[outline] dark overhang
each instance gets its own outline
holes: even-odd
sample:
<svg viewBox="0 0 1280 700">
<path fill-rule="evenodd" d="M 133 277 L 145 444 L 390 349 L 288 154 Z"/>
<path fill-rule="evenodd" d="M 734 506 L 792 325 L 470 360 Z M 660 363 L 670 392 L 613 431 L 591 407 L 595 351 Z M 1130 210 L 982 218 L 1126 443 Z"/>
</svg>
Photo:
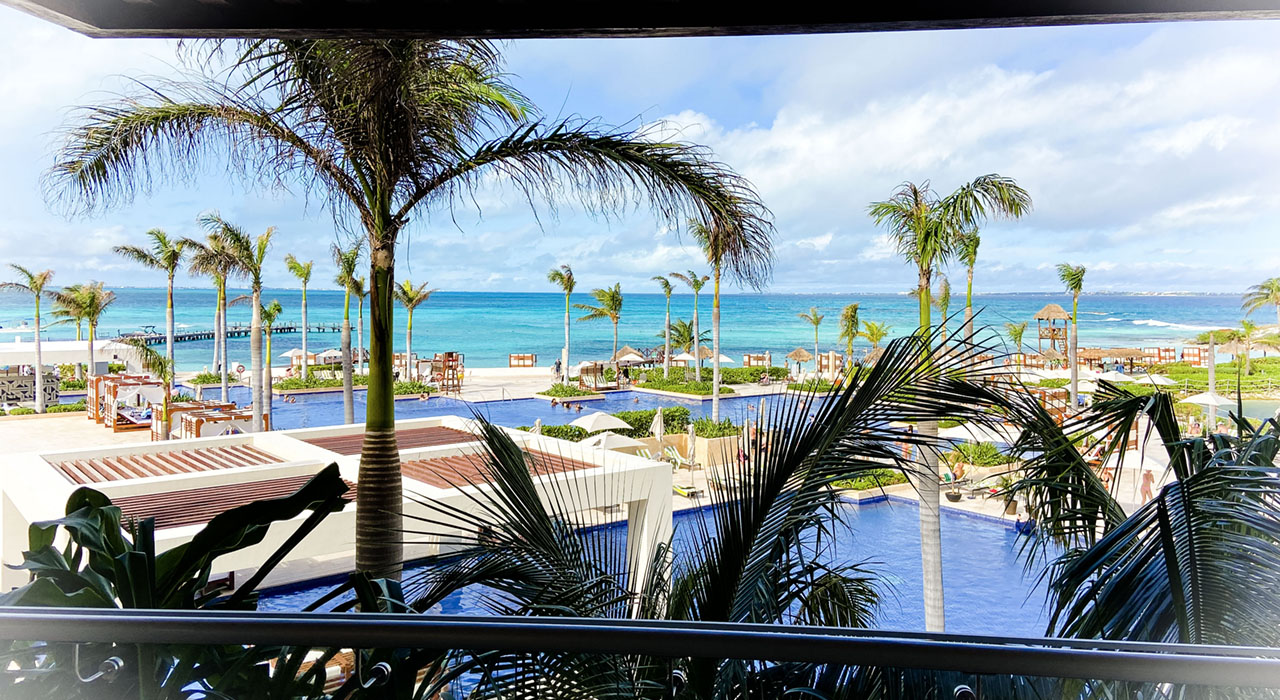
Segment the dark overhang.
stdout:
<svg viewBox="0 0 1280 700">
<path fill-rule="evenodd" d="M 959 2 L 878 2 L 839 0 L 733 0 L 655 0 L 624 2 L 605 0 L 0 0 L 0 2 L 95 37 L 228 37 L 243 36 L 444 37 L 478 36 L 499 38 L 736 35 L 980 28 L 1185 20 L 1280 18 L 1280 0 L 967 0 Z"/>
</svg>

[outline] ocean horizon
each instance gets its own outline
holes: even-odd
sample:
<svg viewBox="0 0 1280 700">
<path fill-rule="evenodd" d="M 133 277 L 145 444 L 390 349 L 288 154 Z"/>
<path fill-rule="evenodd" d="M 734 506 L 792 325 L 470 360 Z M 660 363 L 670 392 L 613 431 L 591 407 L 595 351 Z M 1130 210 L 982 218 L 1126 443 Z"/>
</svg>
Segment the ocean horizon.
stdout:
<svg viewBox="0 0 1280 700">
<path fill-rule="evenodd" d="M 508 353 L 537 353 L 540 365 L 551 365 L 563 344 L 563 295 L 553 292 L 458 292 L 438 291 L 415 312 L 414 351 L 423 354 L 446 351 L 462 352 L 471 366 L 506 366 Z M 914 329 L 918 313 L 913 297 L 907 294 L 763 293 L 722 293 L 722 352 L 739 362 L 743 353 L 771 351 L 777 362 L 794 347 L 814 348 L 813 326 L 797 316 L 815 306 L 826 317 L 818 330 L 821 351 L 845 347 L 837 340 L 839 312 L 847 303 L 859 303 L 861 321 L 889 323 L 892 338 Z M 1238 295 L 1202 293 L 1102 293 L 1083 295 L 1080 307 L 1080 343 L 1091 346 L 1178 345 L 1209 329 L 1236 326 L 1244 316 Z M 152 287 L 113 287 L 118 299 L 100 321 L 98 336 L 105 339 L 151 326 L 163 333 L 165 321 L 165 289 Z M 1071 297 L 1065 293 L 976 293 L 977 325 L 1002 332 L 1006 322 L 1030 322 L 1024 342 L 1036 346 L 1034 314 L 1047 303 L 1057 303 L 1070 310 Z M 624 291 L 624 306 L 619 328 L 619 346 L 660 347 L 665 301 L 662 294 Z M 175 288 L 175 322 L 178 330 L 212 329 L 215 296 L 212 288 Z M 612 347 L 612 325 L 606 321 L 576 322 L 581 312 L 574 310 L 571 343 L 572 360 L 608 358 Z M 30 298 L 17 294 L 0 295 L 0 342 L 31 339 L 32 307 Z M 341 324 L 343 293 L 336 289 L 310 289 L 308 314 L 311 324 Z M 196 371 L 208 366 L 212 358 L 212 341 L 187 341 L 176 345 L 178 371 Z M 264 304 L 277 299 L 285 309 L 279 324 L 301 321 L 301 290 L 268 287 L 263 294 Z M 300 333 L 273 336 L 273 362 L 284 363 L 279 355 L 302 344 Z M 693 296 L 675 293 L 671 307 L 672 319 L 693 320 Z M 49 305 L 44 304 L 44 338 L 74 339 L 74 325 L 49 326 Z M 339 346 L 338 333 L 312 333 L 307 342 L 312 352 Z M 229 340 L 232 361 L 249 365 L 248 339 Z M 705 293 L 698 298 L 700 327 L 711 329 L 711 294 Z M 404 348 L 405 314 L 397 305 L 395 327 L 397 352 Z M 250 323 L 248 304 L 230 308 L 230 323 Z M 956 295 L 948 313 L 963 315 L 963 295 Z M 572 303 L 592 303 L 589 293 L 574 293 Z M 1263 324 L 1274 321 L 1269 309 L 1254 315 Z M 353 343 L 357 306 L 352 303 Z M 865 350 L 869 345 L 862 339 L 854 346 Z M 230 290 L 231 298 L 248 290 Z"/>
</svg>

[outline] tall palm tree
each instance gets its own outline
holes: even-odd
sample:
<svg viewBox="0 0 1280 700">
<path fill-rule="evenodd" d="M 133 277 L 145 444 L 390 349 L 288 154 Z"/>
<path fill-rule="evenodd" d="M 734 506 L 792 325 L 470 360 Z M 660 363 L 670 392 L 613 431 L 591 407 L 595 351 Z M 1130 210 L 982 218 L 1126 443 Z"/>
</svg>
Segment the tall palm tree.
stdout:
<svg viewBox="0 0 1280 700">
<path fill-rule="evenodd" d="M 1244 373 L 1247 377 L 1252 375 L 1252 360 L 1251 356 L 1255 338 L 1258 334 L 1259 328 L 1257 324 L 1247 319 L 1243 319 L 1240 323 L 1239 337 L 1237 343 L 1242 346 L 1244 363 Z M 1237 363 L 1239 360 L 1239 353 L 1237 356 Z"/>
<path fill-rule="evenodd" d="M 819 327 L 825 316 L 818 313 L 817 307 L 812 307 L 808 313 L 801 313 L 797 314 L 798 317 L 808 322 L 813 326 L 814 332 L 814 351 L 815 373 L 818 366 L 819 348 Z"/>
<path fill-rule="evenodd" d="M 401 282 L 395 289 L 395 297 L 407 311 L 406 342 L 405 378 L 409 382 L 415 378 L 412 348 L 412 333 L 413 315 L 416 308 L 427 300 L 436 289 L 427 290 L 427 282 L 416 287 L 407 279 Z"/>
<path fill-rule="evenodd" d="M 613 325 L 613 351 L 611 357 L 616 357 L 618 348 L 618 324 L 622 310 L 623 302 L 623 296 L 621 292 L 620 283 L 616 283 L 613 287 L 593 289 L 591 293 L 597 303 L 593 305 L 577 303 L 573 307 L 589 313 L 577 319 L 579 321 L 588 321 L 600 319 L 608 319 Z"/>
<path fill-rule="evenodd" d="M 671 349 L 686 352 L 692 352 L 694 345 L 694 330 L 692 325 L 689 321 L 681 319 L 675 319 L 663 333 L 659 333 L 656 337 L 664 337 L 668 339 Z M 702 331 L 700 341 L 704 342 L 709 340 L 709 331 Z"/>
<path fill-rule="evenodd" d="M 41 325 L 40 300 L 45 293 L 45 289 L 54 274 L 52 270 L 34 272 L 23 266 L 11 263 L 10 268 L 16 272 L 20 278 L 17 282 L 0 282 L 0 291 L 12 291 L 31 295 L 34 300 L 35 401 L 35 410 L 39 413 L 45 412 L 44 379 L 43 360 L 41 344 Z"/>
<path fill-rule="evenodd" d="M 260 310 L 264 334 L 265 349 L 264 358 L 264 374 L 266 379 L 264 387 L 264 414 L 267 418 L 263 423 L 269 428 L 272 422 L 270 418 L 273 397 L 272 360 L 272 333 L 274 324 L 282 313 L 282 307 L 278 300 L 273 300 Z"/>
<path fill-rule="evenodd" d="M 1021 358 L 1023 343 L 1023 338 L 1029 322 L 1024 321 L 1019 323 L 1006 322 L 1004 326 L 1006 334 L 1013 346 L 1013 352 L 1017 354 Z M 1021 361 L 1019 358 L 1019 366 L 1021 366 Z"/>
<path fill-rule="evenodd" d="M 965 337 L 967 342 L 972 342 L 973 331 L 972 324 L 973 311 L 972 306 L 974 269 L 976 265 L 979 247 L 981 242 L 979 233 L 975 231 L 969 231 L 961 234 L 957 248 L 957 256 L 960 263 L 965 267 L 967 275 L 965 309 Z"/>
<path fill-rule="evenodd" d="M 367 295 L 366 278 L 352 276 L 348 285 L 351 295 L 356 299 L 358 309 L 356 330 L 357 334 L 355 357 L 359 360 L 354 363 L 357 369 L 363 374 L 366 362 L 366 356 L 364 340 L 364 323 L 363 312 L 364 302 Z"/>
<path fill-rule="evenodd" d="M 705 148 L 658 138 L 652 130 L 612 130 L 586 120 L 538 121 L 531 101 L 508 83 L 496 45 L 480 40 L 359 39 L 247 39 L 234 50 L 230 63 L 199 54 L 191 63 L 209 67 L 204 75 L 174 84 L 140 85 L 136 93 L 76 112 L 46 183 L 51 201 L 82 212 L 126 201 L 157 183 L 187 181 L 197 160 L 224 157 L 249 183 L 296 184 L 325 191 L 327 203 L 365 229 L 370 265 L 370 374 L 357 503 L 356 568 L 398 575 L 403 547 L 390 533 L 398 532 L 403 494 L 395 435 L 392 354 L 395 251 L 407 224 L 433 210 L 449 210 L 493 175 L 513 184 L 531 201 L 574 197 L 593 211 L 606 213 L 628 200 L 649 204 L 662 220 L 673 225 L 692 216 L 707 223 L 763 222 L 763 208 L 749 183 L 712 158 Z"/>
<path fill-rule="evenodd" d="M 1068 347 L 1069 353 L 1068 357 L 1070 377 L 1070 400 L 1073 410 L 1078 404 L 1078 364 L 1077 360 L 1078 344 L 1078 300 L 1082 291 L 1086 268 L 1081 265 L 1073 265 L 1066 263 L 1059 263 L 1056 268 L 1058 277 L 1072 296 L 1072 308 L 1070 338 Z"/>
<path fill-rule="evenodd" d="M 343 369 L 344 424 L 354 423 L 354 397 L 350 318 L 350 303 L 353 289 L 352 285 L 363 245 L 359 241 L 349 249 L 344 249 L 333 243 L 331 253 L 338 272 L 335 278 L 335 283 L 344 290 L 344 312 L 341 336 L 341 349 Z"/>
<path fill-rule="evenodd" d="M 722 275 L 727 272 L 731 280 L 759 291 L 771 277 L 774 259 L 772 229 L 764 225 L 746 225 L 741 221 L 718 222 L 709 225 L 699 220 L 690 220 L 689 225 L 691 234 L 698 243 L 712 268 L 713 288 L 712 331 L 712 364 L 713 368 L 712 389 L 712 420 L 719 421 L 721 371 L 720 356 L 720 296 Z"/>
<path fill-rule="evenodd" d="M 229 401 L 229 379 L 230 363 L 228 351 L 228 313 L 227 282 L 236 264 L 225 236 L 219 230 L 209 230 L 203 242 L 192 239 L 185 239 L 187 249 L 191 251 L 189 269 L 192 274 L 209 276 L 214 283 L 216 294 L 215 308 L 214 369 L 218 373 L 222 400 Z"/>
<path fill-rule="evenodd" d="M 846 361 L 852 363 L 852 347 L 855 339 L 860 336 L 859 303 L 853 303 L 845 306 L 842 310 L 839 322 L 840 329 L 838 338 L 846 342 Z"/>
<path fill-rule="evenodd" d="M 1246 292 L 1243 299 L 1242 309 L 1249 313 L 1267 306 L 1275 306 L 1277 316 L 1277 326 L 1280 327 L 1280 277 L 1273 277 L 1250 287 Z"/>
<path fill-rule="evenodd" d="M 185 257 L 187 244 L 185 239 L 171 238 L 162 229 L 154 228 L 145 233 L 152 240 L 149 248 L 131 245 L 115 246 L 113 252 L 145 267 L 166 272 L 167 282 L 166 331 L 166 349 L 165 356 L 170 364 L 174 364 L 174 336 L 175 332 L 174 309 L 174 278 Z"/>
<path fill-rule="evenodd" d="M 570 318 L 570 298 L 576 286 L 576 279 L 570 265 L 564 264 L 558 268 L 554 268 L 548 271 L 547 278 L 549 282 L 559 287 L 564 294 L 565 300 L 564 323 L 564 344 L 561 355 L 562 369 L 561 379 L 564 384 L 569 384 Z"/>
<path fill-rule="evenodd" d="M 939 311 L 942 334 L 946 336 L 946 330 L 948 317 L 952 294 L 951 286 L 949 280 L 946 276 L 939 273 L 939 281 L 937 293 L 933 295 L 933 302 L 935 306 Z"/>
<path fill-rule="evenodd" d="M 890 199 L 869 204 L 868 212 L 876 224 L 887 229 L 901 256 L 916 268 L 919 315 L 919 333 L 928 333 L 931 325 L 931 289 L 933 272 L 954 257 L 962 234 L 977 230 L 989 216 L 1019 218 L 1029 211 L 1032 203 L 1029 194 L 1012 179 L 993 174 L 978 177 L 944 197 L 937 195 L 926 180 L 923 184 L 903 183 Z M 937 454 L 929 450 L 921 450 L 921 470 L 914 483 L 921 501 L 920 522 L 926 627 L 930 631 L 945 631 L 942 571 Z M 936 436 L 938 427 L 936 422 L 922 421 L 917 428 L 925 436 Z"/>
<path fill-rule="evenodd" d="M 54 296 L 50 316 L 56 319 L 50 326 L 75 324 L 76 333 L 76 342 L 83 341 L 83 332 L 84 320 L 79 306 L 67 306 Z M 77 361 L 74 365 L 75 376 L 76 380 L 83 380 L 85 368 L 83 364 Z"/>
<path fill-rule="evenodd" d="M 91 282 L 86 284 L 80 284 L 47 293 L 61 306 L 74 310 L 74 314 L 84 319 L 87 327 L 87 355 L 89 374 L 94 374 L 94 345 L 96 337 L 96 330 L 103 314 L 116 300 L 116 293 L 105 290 L 103 282 Z"/>
<path fill-rule="evenodd" d="M 174 369 L 173 362 L 139 338 L 127 338 L 122 341 L 131 346 L 143 370 L 148 372 L 164 383 L 164 394 L 161 415 L 152 417 L 152 421 L 159 421 L 162 428 L 158 431 L 161 440 L 170 440 L 172 429 L 170 422 L 170 409 L 173 391 Z"/>
<path fill-rule="evenodd" d="M 671 335 L 671 296 L 674 288 L 669 279 L 663 276 L 654 276 L 650 279 L 659 283 L 665 298 L 665 307 L 664 330 L 661 335 L 664 339 L 663 372 L 664 379 L 669 379 L 670 373 L 670 359 L 672 346 Z"/>
<path fill-rule="evenodd" d="M 862 324 L 863 331 L 859 334 L 871 344 L 873 349 L 878 349 L 880 345 L 888 336 L 892 329 L 889 324 L 881 322 L 869 321 Z"/>
<path fill-rule="evenodd" d="M 690 269 L 687 274 L 675 272 L 670 273 L 670 277 L 677 279 L 686 284 L 693 292 L 694 302 L 693 319 L 695 342 L 694 354 L 695 360 L 695 381 L 701 381 L 701 369 L 702 363 L 698 306 L 700 292 L 710 278 L 706 275 L 700 276 Z"/>
<path fill-rule="evenodd" d="M 207 231 L 218 233 L 224 239 L 227 253 L 234 262 L 231 273 L 249 281 L 251 293 L 250 353 L 251 359 L 250 380 L 252 413 L 251 430 L 257 432 L 263 431 L 264 391 L 261 301 L 264 267 L 275 230 L 272 226 L 255 238 L 239 227 L 227 221 L 214 211 L 201 216 L 200 221 Z"/>
<path fill-rule="evenodd" d="M 314 261 L 301 262 L 292 254 L 288 254 L 285 259 L 287 268 L 294 276 L 300 280 L 302 289 L 301 296 L 301 321 L 302 325 L 301 342 L 302 357 L 301 376 L 305 381 L 309 376 L 308 339 L 309 328 L 308 323 L 308 314 L 307 293 L 308 285 L 311 279 Z"/>
</svg>

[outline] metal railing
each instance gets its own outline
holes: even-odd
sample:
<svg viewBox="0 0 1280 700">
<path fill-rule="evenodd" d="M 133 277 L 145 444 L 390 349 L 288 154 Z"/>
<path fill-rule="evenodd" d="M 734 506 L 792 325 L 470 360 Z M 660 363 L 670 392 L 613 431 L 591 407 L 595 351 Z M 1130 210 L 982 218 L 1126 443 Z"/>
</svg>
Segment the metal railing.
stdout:
<svg viewBox="0 0 1280 700">
<path fill-rule="evenodd" d="M 339 646 L 360 649 L 395 648 L 479 649 L 508 652 L 534 652 L 631 654 L 675 658 L 713 658 L 907 668 L 989 675 L 1032 676 L 1241 688 L 1280 688 L 1280 649 L 1033 638 L 1011 638 L 775 625 L 565 618 L 528 618 L 363 614 L 235 612 L 20 608 L 0 608 L 0 639 L 71 643 Z"/>
</svg>

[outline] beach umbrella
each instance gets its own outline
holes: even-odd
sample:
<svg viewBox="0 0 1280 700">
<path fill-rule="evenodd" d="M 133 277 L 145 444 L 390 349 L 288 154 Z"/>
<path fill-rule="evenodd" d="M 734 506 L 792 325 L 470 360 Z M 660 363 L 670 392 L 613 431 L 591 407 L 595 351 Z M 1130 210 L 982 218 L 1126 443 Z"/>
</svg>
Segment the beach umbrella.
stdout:
<svg viewBox="0 0 1280 700">
<path fill-rule="evenodd" d="M 301 357 L 303 354 L 302 350 L 297 348 L 293 348 L 279 355 L 279 357 L 286 358 L 292 358 Z"/>
<path fill-rule="evenodd" d="M 799 363 L 811 361 L 813 358 L 812 354 L 803 348 L 798 347 L 786 355 L 786 359 Z"/>
<path fill-rule="evenodd" d="M 656 410 L 654 419 L 650 427 L 650 431 L 657 441 L 661 450 L 663 440 L 665 436 L 665 427 L 663 415 L 663 409 L 660 407 Z"/>
<path fill-rule="evenodd" d="M 542 422 L 540 418 L 536 419 L 532 428 L 530 432 L 537 435 L 541 435 L 542 429 Z"/>
<path fill-rule="evenodd" d="M 1202 392 L 1186 398 L 1177 402 L 1197 405 L 1205 407 L 1214 408 L 1234 405 L 1236 402 L 1232 399 L 1208 392 Z"/>
<path fill-rule="evenodd" d="M 1179 383 L 1175 380 L 1171 379 L 1162 375 L 1146 375 L 1135 380 L 1135 383 L 1144 384 L 1150 384 L 1156 386 L 1171 386 Z"/>
<path fill-rule="evenodd" d="M 693 362 L 697 360 L 694 355 L 688 352 L 683 352 L 679 354 L 672 357 L 673 360 L 676 360 L 688 362 Z"/>
<path fill-rule="evenodd" d="M 721 364 L 734 363 L 734 360 L 724 354 L 720 354 L 719 359 Z"/>
<path fill-rule="evenodd" d="M 1078 392 L 1088 394 L 1095 393 L 1098 389 L 1098 385 L 1091 381 L 1084 381 L 1078 383 Z"/>
<path fill-rule="evenodd" d="M 321 352 L 317 356 L 317 361 L 321 363 L 327 363 L 342 361 L 342 350 L 330 348 Z"/>
<path fill-rule="evenodd" d="M 591 447 L 598 447 L 613 450 L 639 447 L 643 447 L 644 443 L 635 439 L 607 431 L 592 436 L 581 441 L 581 444 Z"/>
<path fill-rule="evenodd" d="M 631 353 L 619 356 L 613 361 L 618 362 L 641 362 L 645 360 L 643 356 L 636 353 Z"/>
<path fill-rule="evenodd" d="M 630 429 L 631 425 L 614 416 L 602 412 L 597 411 L 582 416 L 572 421 L 570 425 L 581 427 L 589 433 L 612 429 Z"/>
<path fill-rule="evenodd" d="M 610 362 L 637 361 L 645 359 L 640 352 L 628 345 L 624 345 L 611 357 Z"/>
<path fill-rule="evenodd" d="M 1096 376 L 1095 379 L 1105 380 L 1114 383 L 1119 383 L 1134 382 L 1134 377 L 1133 376 L 1118 372 L 1112 371 L 1106 371 Z"/>
</svg>

